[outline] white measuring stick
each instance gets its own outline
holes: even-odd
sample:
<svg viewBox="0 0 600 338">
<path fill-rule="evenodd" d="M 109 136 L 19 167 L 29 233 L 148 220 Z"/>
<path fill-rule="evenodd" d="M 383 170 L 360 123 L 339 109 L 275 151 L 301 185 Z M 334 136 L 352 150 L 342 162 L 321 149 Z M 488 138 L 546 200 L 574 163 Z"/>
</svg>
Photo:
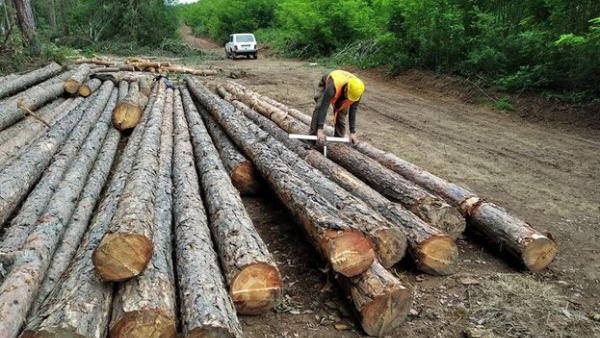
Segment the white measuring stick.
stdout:
<svg viewBox="0 0 600 338">
<path fill-rule="evenodd" d="M 351 139 L 347 138 L 337 137 L 332 137 L 326 136 L 325 140 L 325 144 L 323 146 L 323 154 L 326 158 L 327 156 L 327 142 L 340 143 L 349 143 Z M 289 138 L 292 139 L 307 140 L 311 140 L 315 141 L 318 139 L 316 135 L 311 135 L 293 134 L 289 134 Z"/>
</svg>

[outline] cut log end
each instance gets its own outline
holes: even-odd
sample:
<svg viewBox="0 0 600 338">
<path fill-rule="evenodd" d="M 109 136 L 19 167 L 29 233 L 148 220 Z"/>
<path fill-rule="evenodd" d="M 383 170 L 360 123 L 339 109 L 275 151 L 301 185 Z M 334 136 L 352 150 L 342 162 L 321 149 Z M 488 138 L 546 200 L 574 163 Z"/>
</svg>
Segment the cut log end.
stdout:
<svg viewBox="0 0 600 338">
<path fill-rule="evenodd" d="M 412 297 L 409 289 L 401 286 L 388 290 L 383 294 L 376 297 L 368 304 L 361 309 L 361 324 L 366 333 L 371 336 L 376 336 L 380 337 L 389 335 L 404 322 L 412 304 Z"/>
<path fill-rule="evenodd" d="M 176 337 L 177 331 L 175 319 L 162 313 L 157 310 L 147 310 L 143 311 L 136 311 L 127 313 L 116 323 L 110 328 L 110 337 L 161 337 L 165 338 Z"/>
<path fill-rule="evenodd" d="M 71 78 L 65 81 L 64 86 L 65 91 L 72 95 L 76 94 L 81 86 L 82 84 L 76 80 Z"/>
<path fill-rule="evenodd" d="M 25 338 L 85 338 L 80 335 L 75 333 L 74 330 L 69 330 L 64 328 L 54 327 L 52 328 L 47 328 L 43 330 L 37 331 L 28 330 L 24 330 L 20 337 Z"/>
<path fill-rule="evenodd" d="M 261 263 L 249 265 L 243 268 L 233 280 L 231 284 L 230 293 L 238 313 L 248 315 L 256 315 L 264 313 L 274 307 L 280 301 L 282 290 L 282 284 L 279 273 L 276 268 L 268 264 Z"/>
<path fill-rule="evenodd" d="M 260 184 L 258 184 L 257 174 L 251 161 L 247 160 L 240 164 L 231 171 L 231 180 L 233 184 L 240 193 L 249 195 L 258 193 L 260 190 Z"/>
<path fill-rule="evenodd" d="M 197 328 L 186 334 L 186 337 L 191 338 L 234 338 L 237 336 L 233 332 L 221 327 L 215 327 L 205 326 Z"/>
<path fill-rule="evenodd" d="M 353 277 L 367 270 L 374 260 L 375 256 L 374 250 L 370 241 L 359 231 L 342 231 L 326 230 L 325 236 L 323 236 L 325 243 L 322 247 L 330 263 L 333 270 L 347 277 Z"/>
<path fill-rule="evenodd" d="M 556 242 L 548 237 L 541 236 L 537 238 L 530 238 L 526 240 L 525 248 L 522 255 L 523 262 L 528 269 L 535 272 L 545 269 L 554 259 L 558 251 L 558 246 Z"/>
<path fill-rule="evenodd" d="M 107 234 L 102 240 L 100 244 L 93 254 L 93 261 L 95 269 L 104 281 L 125 281 L 142 273 L 147 265 L 153 253 L 153 244 L 150 239 L 142 235 L 126 234 Z"/>
<path fill-rule="evenodd" d="M 455 270 L 458 257 L 458 250 L 454 239 L 449 236 L 434 236 L 421 243 L 417 249 L 416 258 L 415 260 L 418 268 L 425 272 L 436 275 L 447 275 L 452 274 Z"/>
<path fill-rule="evenodd" d="M 115 108 L 112 115 L 113 123 L 117 129 L 122 130 L 127 130 L 135 127 L 139 122 L 141 118 L 142 114 L 142 109 L 137 105 L 129 103 L 124 102 L 118 104 Z"/>
<path fill-rule="evenodd" d="M 84 84 L 79 89 L 79 95 L 83 97 L 88 97 L 91 95 L 92 91 L 89 86 L 88 86 Z"/>
<path fill-rule="evenodd" d="M 464 217 L 457 208 L 445 203 L 439 203 L 442 201 L 436 200 L 426 200 L 411 208 L 411 211 L 431 225 L 443 231 L 451 236 L 455 239 L 465 231 L 466 227 L 466 221 Z"/>
<path fill-rule="evenodd" d="M 373 239 L 376 247 L 377 257 L 379 261 L 384 267 L 389 268 L 400 262 L 405 255 L 407 247 L 407 242 L 404 233 L 398 228 L 385 228 L 375 232 Z"/>
</svg>

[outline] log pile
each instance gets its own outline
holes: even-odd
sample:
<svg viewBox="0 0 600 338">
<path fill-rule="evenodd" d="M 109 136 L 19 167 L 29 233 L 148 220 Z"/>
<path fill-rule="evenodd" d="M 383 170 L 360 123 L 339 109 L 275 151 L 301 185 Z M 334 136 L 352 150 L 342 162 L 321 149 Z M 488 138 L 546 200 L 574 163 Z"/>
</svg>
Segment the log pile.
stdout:
<svg viewBox="0 0 600 338">
<path fill-rule="evenodd" d="M 87 64 L 91 65 L 106 66 L 106 68 L 98 68 L 93 71 L 100 73 L 108 71 L 112 72 L 125 71 L 134 71 L 167 74 L 171 73 L 188 74 L 196 76 L 206 76 L 217 75 L 219 71 L 212 69 L 198 69 L 170 63 L 171 62 L 159 62 L 147 59 L 136 57 L 131 57 L 125 59 L 122 63 L 108 59 L 100 59 L 96 58 L 90 59 L 80 59 L 75 62 L 82 65 Z"/>
</svg>

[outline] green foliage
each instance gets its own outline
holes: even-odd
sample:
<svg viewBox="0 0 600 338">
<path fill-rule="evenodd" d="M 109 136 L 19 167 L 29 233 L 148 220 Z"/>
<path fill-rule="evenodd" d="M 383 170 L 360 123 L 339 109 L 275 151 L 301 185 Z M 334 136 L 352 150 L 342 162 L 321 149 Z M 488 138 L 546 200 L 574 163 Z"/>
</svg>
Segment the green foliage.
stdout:
<svg viewBox="0 0 600 338">
<path fill-rule="evenodd" d="M 494 102 L 494 106 L 496 109 L 508 111 L 514 111 L 515 109 L 513 104 L 509 98 L 507 97 L 502 97 Z"/>
</svg>

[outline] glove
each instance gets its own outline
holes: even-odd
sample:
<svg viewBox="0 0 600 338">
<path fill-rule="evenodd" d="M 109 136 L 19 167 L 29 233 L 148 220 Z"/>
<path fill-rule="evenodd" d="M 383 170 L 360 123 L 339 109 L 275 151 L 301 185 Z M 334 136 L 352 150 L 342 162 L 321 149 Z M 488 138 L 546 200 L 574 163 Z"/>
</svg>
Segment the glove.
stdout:
<svg viewBox="0 0 600 338">
<path fill-rule="evenodd" d="M 358 142 L 359 141 L 357 135 L 356 137 L 356 133 L 351 133 L 350 136 L 350 140 L 353 145 L 357 144 Z"/>
</svg>

